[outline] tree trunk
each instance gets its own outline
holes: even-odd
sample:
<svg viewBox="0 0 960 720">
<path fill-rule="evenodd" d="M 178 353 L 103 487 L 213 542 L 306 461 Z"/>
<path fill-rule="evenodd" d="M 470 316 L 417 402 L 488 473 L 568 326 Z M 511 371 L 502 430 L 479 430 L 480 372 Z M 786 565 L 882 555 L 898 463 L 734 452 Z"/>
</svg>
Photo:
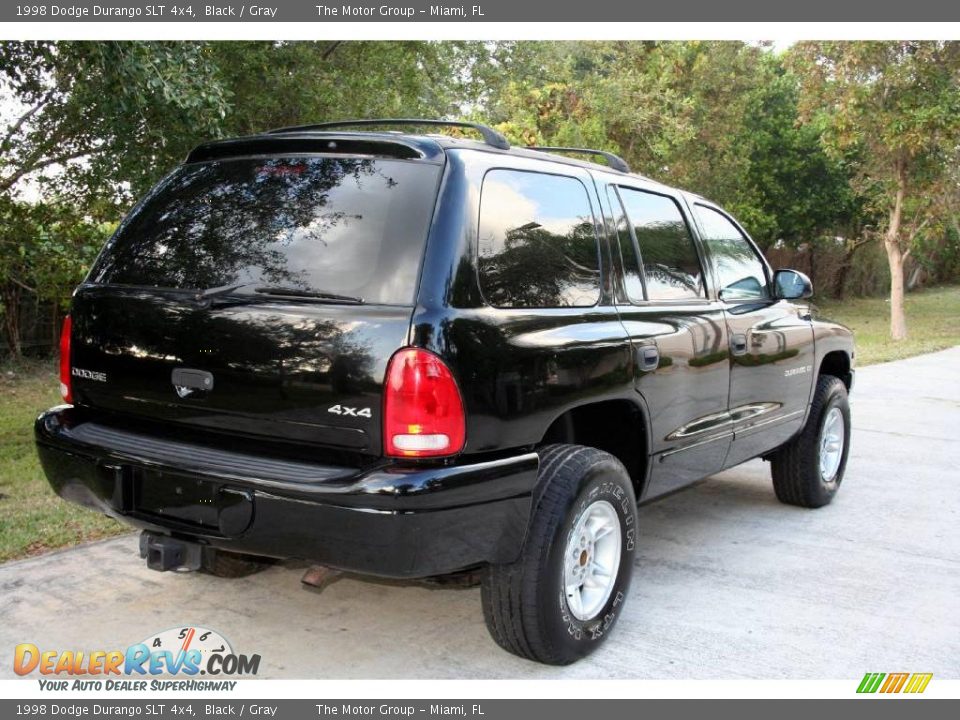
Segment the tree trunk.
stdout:
<svg viewBox="0 0 960 720">
<path fill-rule="evenodd" d="M 890 326 L 891 338 L 896 341 L 905 340 L 907 333 L 904 300 L 904 263 L 905 257 L 900 239 L 900 233 L 904 200 L 906 189 L 906 159 L 899 159 L 896 164 L 897 186 L 893 207 L 890 212 L 889 224 L 884 242 L 891 278 L 890 305 Z"/>
<path fill-rule="evenodd" d="M 890 326 L 891 338 L 897 341 L 904 340 L 907 335 L 904 301 L 904 264 L 903 255 L 898 241 L 891 241 L 887 239 L 885 244 L 891 277 L 890 308 Z"/>
<path fill-rule="evenodd" d="M 59 310 L 59 305 L 56 301 L 51 304 L 51 336 L 50 334 L 51 347 L 55 349 L 59 347 L 60 325 Z"/>
<path fill-rule="evenodd" d="M 847 277 L 850 273 L 850 268 L 853 267 L 853 257 L 857 250 L 858 245 L 854 244 L 848 246 L 843 252 L 843 260 L 840 261 L 840 267 L 837 268 L 837 273 L 833 277 L 833 296 L 839 300 L 843 300 L 843 296 L 847 294 Z"/>
<path fill-rule="evenodd" d="M 10 283 L 0 289 L 4 310 L 4 333 L 11 357 L 16 361 L 22 357 L 20 338 L 19 313 L 21 292 L 17 285 Z"/>
<path fill-rule="evenodd" d="M 871 241 L 866 238 L 846 243 L 843 258 L 837 271 L 834 278 L 834 285 L 833 289 L 835 298 L 842 300 L 845 296 L 846 292 L 846 283 L 849 273 L 853 266 L 856 253 L 860 247 Z"/>
<path fill-rule="evenodd" d="M 836 299 L 843 300 L 845 295 L 846 280 L 852 265 L 853 250 L 847 249 L 845 252 L 844 257 L 834 276 L 833 289 L 833 295 Z"/>
<path fill-rule="evenodd" d="M 906 284 L 906 288 L 907 292 L 915 290 L 917 287 L 921 286 L 925 279 L 924 276 L 924 267 L 918 263 L 913 263 L 913 266 L 909 273 L 909 278 Z"/>
<path fill-rule="evenodd" d="M 808 245 L 809 251 L 809 261 L 810 265 L 809 267 L 810 271 L 809 276 L 810 281 L 813 288 L 818 288 L 816 271 L 817 267 L 816 248 L 815 242 L 811 241 Z"/>
</svg>

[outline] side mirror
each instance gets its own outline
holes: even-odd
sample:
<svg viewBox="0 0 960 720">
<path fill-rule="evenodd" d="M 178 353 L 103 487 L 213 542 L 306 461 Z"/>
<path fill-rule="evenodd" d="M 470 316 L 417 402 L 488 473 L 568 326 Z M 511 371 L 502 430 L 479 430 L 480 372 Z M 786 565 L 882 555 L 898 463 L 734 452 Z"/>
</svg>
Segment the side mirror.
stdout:
<svg viewBox="0 0 960 720">
<path fill-rule="evenodd" d="M 782 269 L 775 272 L 774 277 L 774 283 L 776 298 L 789 300 L 798 299 L 804 299 L 812 297 L 813 291 L 812 285 L 810 279 L 804 274 L 794 270 L 788 269 Z"/>
</svg>

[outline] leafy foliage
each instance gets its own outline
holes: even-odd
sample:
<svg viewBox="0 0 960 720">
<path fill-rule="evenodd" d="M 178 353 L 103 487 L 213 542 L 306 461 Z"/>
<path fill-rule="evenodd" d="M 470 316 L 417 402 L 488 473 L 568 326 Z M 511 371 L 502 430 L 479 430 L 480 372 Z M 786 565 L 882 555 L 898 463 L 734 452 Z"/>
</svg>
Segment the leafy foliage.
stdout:
<svg viewBox="0 0 960 720">
<path fill-rule="evenodd" d="M 0 197 L 0 311 L 4 319 L 4 331 L 8 345 L 15 355 L 19 355 L 19 329 L 16 309 L 25 293 L 62 307 L 66 307 L 71 290 L 82 278 L 115 225 L 110 223 L 93 221 L 78 215 L 72 205 L 35 203 L 37 204 L 15 203 Z"/>
<path fill-rule="evenodd" d="M 19 103 L 19 111 L 0 132 L 0 194 L 12 196 L 21 180 L 31 177 L 48 193 L 70 193 L 74 198 L 104 197 L 113 198 L 127 190 L 138 196 L 153 184 L 162 171 L 181 159 L 198 137 L 218 135 L 228 107 L 228 91 L 221 81 L 208 44 L 199 43 L 153 42 L 1 42 L 0 47 L 0 84 L 3 94 Z M 65 169 L 51 177 L 49 170 Z"/>
<path fill-rule="evenodd" d="M 788 60 L 803 78 L 803 115 L 823 122 L 822 144 L 834 157 L 853 152 L 857 155 L 856 181 L 877 187 L 885 214 L 884 239 L 891 275 L 891 335 L 896 341 L 907 337 L 904 304 L 904 264 L 913 251 L 925 227 L 943 217 L 943 207 L 936 200 L 944 194 L 956 198 L 957 188 L 950 167 L 960 141 L 960 43 L 935 41 L 890 41 L 848 43 L 826 42 L 800 43 Z"/>
<path fill-rule="evenodd" d="M 457 116 L 462 105 L 476 100 L 479 88 L 473 71 L 488 58 L 488 50 L 483 43 L 414 41 L 392 42 L 334 42 L 242 42 L 218 43 L 211 48 L 212 57 L 226 86 L 230 89 L 231 107 L 223 123 L 223 133 L 230 135 L 251 134 L 278 127 L 349 118 Z"/>
<path fill-rule="evenodd" d="M 755 45 L 726 42 L 521 43 L 503 50 L 495 59 L 504 65 L 502 85 L 489 104 L 488 112 L 510 138 L 525 144 L 581 145 L 611 150 L 624 156 L 638 172 L 700 193 L 730 208 L 764 247 L 778 240 L 794 245 L 817 240 L 821 235 L 852 223 L 866 211 L 866 203 L 850 185 L 851 171 L 847 157 L 830 157 L 820 143 L 820 126 L 799 123 L 800 78 L 785 69 L 779 58 Z"/>
</svg>

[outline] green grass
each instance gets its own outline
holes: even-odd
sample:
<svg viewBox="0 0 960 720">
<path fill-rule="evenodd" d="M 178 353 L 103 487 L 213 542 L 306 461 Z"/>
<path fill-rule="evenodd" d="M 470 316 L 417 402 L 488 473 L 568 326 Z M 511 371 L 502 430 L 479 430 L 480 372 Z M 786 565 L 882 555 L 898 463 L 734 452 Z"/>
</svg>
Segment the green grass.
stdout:
<svg viewBox="0 0 960 720">
<path fill-rule="evenodd" d="M 39 465 L 33 443 L 32 424 L 38 412 L 59 402 L 56 368 L 53 361 L 0 365 L 0 562 L 125 532 L 126 526 L 95 512 L 67 503 L 56 496 L 47 484 Z M 852 327 L 856 336 L 859 366 L 903 358 L 960 344 L 960 285 L 912 293 L 907 297 L 908 339 L 900 343 L 889 341 L 888 303 L 882 298 L 851 299 L 842 303 L 821 303 L 822 314 Z"/>
<path fill-rule="evenodd" d="M 24 361 L 15 365 L 0 363 L 0 562 L 39 553 L 85 541 L 118 534 L 129 529 L 105 516 L 61 500 L 47 484 L 39 464 L 33 441 L 32 423 L 39 412 L 59 402 L 57 370 L 51 360 L 41 363 Z"/>
<path fill-rule="evenodd" d="M 947 286 L 914 292 L 907 295 L 906 308 L 908 338 L 896 343 L 889 338 L 889 303 L 886 298 L 856 298 L 841 302 L 831 301 L 818 302 L 822 315 L 845 324 L 854 331 L 857 353 L 857 366 L 861 366 L 896 360 L 960 345 L 960 286 Z"/>
</svg>

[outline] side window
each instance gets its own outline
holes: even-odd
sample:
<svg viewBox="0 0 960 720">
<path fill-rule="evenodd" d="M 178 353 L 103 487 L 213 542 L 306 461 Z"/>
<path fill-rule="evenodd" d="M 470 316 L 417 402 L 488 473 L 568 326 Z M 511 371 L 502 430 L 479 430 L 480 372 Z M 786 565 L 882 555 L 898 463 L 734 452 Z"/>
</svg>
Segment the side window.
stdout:
<svg viewBox="0 0 960 720">
<path fill-rule="evenodd" d="M 593 216 L 586 187 L 574 178 L 537 173 L 507 170 L 492 170 L 485 175 L 481 192 L 479 227 L 479 272 L 481 289 L 486 300 L 494 306 L 507 308 L 538 307 L 581 307 L 595 305 L 600 295 L 600 276 L 598 250 Z"/>
<path fill-rule="evenodd" d="M 642 302 L 645 298 L 643 283 L 639 269 L 640 265 L 635 245 L 621 201 L 616 191 L 612 186 L 608 186 L 607 195 L 614 218 L 621 256 L 624 280 L 624 286 L 628 299 L 633 302 Z"/>
<path fill-rule="evenodd" d="M 639 247 L 648 300 L 674 300 L 697 299 L 705 297 L 702 270 L 694 242 L 678 205 L 673 199 L 662 195 L 626 188 L 620 188 L 620 193 Z"/>
<path fill-rule="evenodd" d="M 757 255 L 754 249 L 740 231 L 729 219 L 719 212 L 706 206 L 696 205 L 695 212 L 703 234 L 703 240 L 709 252 L 711 263 L 717 277 L 718 289 L 723 300 L 745 300 L 762 299 L 770 297 L 765 265 Z"/>
</svg>

